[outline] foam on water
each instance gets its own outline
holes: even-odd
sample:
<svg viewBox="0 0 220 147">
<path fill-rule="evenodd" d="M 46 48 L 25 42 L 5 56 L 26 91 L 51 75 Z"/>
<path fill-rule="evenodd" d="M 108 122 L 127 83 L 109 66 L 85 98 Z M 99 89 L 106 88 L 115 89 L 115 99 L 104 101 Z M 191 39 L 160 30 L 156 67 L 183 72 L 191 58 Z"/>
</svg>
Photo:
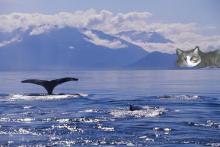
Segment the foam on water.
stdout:
<svg viewBox="0 0 220 147">
<path fill-rule="evenodd" d="M 220 147 L 220 143 L 208 143 L 205 145 L 215 147 Z"/>
<path fill-rule="evenodd" d="M 96 123 L 100 122 L 107 121 L 107 120 L 103 118 L 104 119 L 98 118 L 79 118 L 75 119 L 76 122 L 80 122 L 91 123 Z"/>
<path fill-rule="evenodd" d="M 61 129 L 65 129 L 71 132 L 83 132 L 83 129 L 79 128 L 78 128 L 75 126 L 71 126 L 67 124 L 62 124 L 60 125 L 54 125 L 53 124 L 52 129 L 56 128 Z"/>
<path fill-rule="evenodd" d="M 211 120 L 207 120 L 205 123 L 201 123 L 189 122 L 188 124 L 192 126 L 199 127 L 208 127 L 220 129 L 220 122 L 216 122 Z"/>
<path fill-rule="evenodd" d="M 79 112 L 90 113 L 95 113 L 99 111 L 96 109 L 87 109 Z"/>
<path fill-rule="evenodd" d="M 29 109 L 33 107 L 31 106 L 25 106 L 22 108 L 27 109 Z"/>
<path fill-rule="evenodd" d="M 0 135 L 11 135 L 9 136 L 16 135 L 28 135 L 39 136 L 41 135 L 37 133 L 30 130 L 31 129 L 20 128 L 18 129 L 4 130 L 0 130 Z"/>
<path fill-rule="evenodd" d="M 12 118 L 6 117 L 2 117 L 1 119 L 0 117 L 0 122 L 12 122 L 25 123 L 30 123 L 35 119 L 33 118 Z"/>
<path fill-rule="evenodd" d="M 154 126 L 153 131 L 155 131 L 155 134 L 157 138 L 160 134 L 161 133 L 166 134 L 166 135 L 170 134 L 170 133 L 172 129 L 170 128 L 165 128 L 155 127 Z"/>
<path fill-rule="evenodd" d="M 146 141 L 150 141 L 154 142 L 154 139 L 149 137 L 145 135 L 143 136 L 138 137 L 138 138 Z"/>
<path fill-rule="evenodd" d="M 137 118 L 144 117 L 156 117 L 162 114 L 167 111 L 165 108 L 152 108 L 148 106 L 144 106 L 142 110 L 138 110 L 132 111 L 125 109 L 121 109 L 113 110 L 109 113 L 114 117 L 119 118 L 130 117 L 128 116 Z"/>
<path fill-rule="evenodd" d="M 65 140 L 63 141 L 56 141 L 51 145 L 54 146 L 72 146 L 77 142 L 70 140 Z"/>
<path fill-rule="evenodd" d="M 80 93 L 78 94 L 61 94 L 47 95 L 43 94 L 35 95 L 27 95 L 23 94 L 25 95 L 19 94 L 11 94 L 8 96 L 7 97 L 12 100 L 20 100 L 18 99 L 25 100 L 51 100 L 62 99 L 77 98 L 82 97 L 86 97 L 89 95 L 87 94 Z"/>
<path fill-rule="evenodd" d="M 115 131 L 114 127 L 107 127 L 100 124 L 98 124 L 97 127 L 99 129 L 103 131 L 110 132 L 111 132 Z"/>
<path fill-rule="evenodd" d="M 188 100 L 195 100 L 201 98 L 197 95 L 164 95 L 162 96 L 157 96 L 157 98 L 164 99 L 173 99 Z"/>
</svg>

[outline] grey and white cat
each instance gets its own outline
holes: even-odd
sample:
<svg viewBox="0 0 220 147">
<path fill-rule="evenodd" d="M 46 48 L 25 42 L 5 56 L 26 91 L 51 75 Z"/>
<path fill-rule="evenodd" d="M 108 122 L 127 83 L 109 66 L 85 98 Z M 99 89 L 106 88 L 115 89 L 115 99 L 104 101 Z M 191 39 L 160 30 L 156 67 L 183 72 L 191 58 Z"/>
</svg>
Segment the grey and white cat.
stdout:
<svg viewBox="0 0 220 147">
<path fill-rule="evenodd" d="M 220 50 L 211 51 L 206 53 L 201 51 L 197 45 L 195 48 L 190 50 L 184 51 L 180 49 L 176 49 L 176 53 L 178 56 L 177 62 L 177 66 L 182 67 L 195 67 L 199 68 L 210 67 L 220 67 Z"/>
</svg>

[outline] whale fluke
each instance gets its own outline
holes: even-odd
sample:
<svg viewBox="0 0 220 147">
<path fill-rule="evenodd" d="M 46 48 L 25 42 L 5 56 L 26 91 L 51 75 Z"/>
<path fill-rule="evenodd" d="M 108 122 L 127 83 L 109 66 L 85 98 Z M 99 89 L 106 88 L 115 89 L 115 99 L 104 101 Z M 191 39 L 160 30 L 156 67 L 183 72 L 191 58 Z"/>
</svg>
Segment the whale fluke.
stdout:
<svg viewBox="0 0 220 147">
<path fill-rule="evenodd" d="M 23 83 L 29 83 L 36 84 L 42 86 L 47 90 L 48 94 L 48 95 L 52 95 L 53 93 L 53 91 L 56 86 L 65 82 L 74 81 L 78 81 L 78 79 L 76 78 L 68 77 L 64 77 L 66 78 L 62 78 L 49 81 L 47 80 L 31 79 L 29 79 L 21 81 Z"/>
</svg>

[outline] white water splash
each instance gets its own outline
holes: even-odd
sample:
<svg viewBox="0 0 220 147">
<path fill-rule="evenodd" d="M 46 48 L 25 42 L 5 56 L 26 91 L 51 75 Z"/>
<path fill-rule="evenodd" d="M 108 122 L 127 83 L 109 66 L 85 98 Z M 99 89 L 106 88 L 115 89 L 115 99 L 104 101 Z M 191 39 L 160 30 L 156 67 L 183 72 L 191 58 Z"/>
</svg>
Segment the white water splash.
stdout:
<svg viewBox="0 0 220 147">
<path fill-rule="evenodd" d="M 98 109 L 85 109 L 87 110 L 79 111 L 81 113 L 94 113 L 98 112 Z"/>
<path fill-rule="evenodd" d="M 121 118 L 128 117 L 130 116 L 138 118 L 143 117 L 155 117 L 160 115 L 167 111 L 165 108 L 152 108 L 148 106 L 144 106 L 142 110 L 138 110 L 132 111 L 124 109 L 113 110 L 109 113 L 112 115 L 114 116 L 112 117 Z"/>
<path fill-rule="evenodd" d="M 20 100 L 18 99 L 25 100 L 51 100 L 62 99 L 77 98 L 82 97 L 86 97 L 89 95 L 87 94 L 80 93 L 78 94 L 62 94 L 46 95 L 30 95 L 14 94 L 10 94 L 8 97 L 9 99 L 14 100 Z"/>
<path fill-rule="evenodd" d="M 95 123 L 99 122 L 108 121 L 106 119 L 96 118 L 79 118 L 77 119 L 76 120 L 76 121 L 88 123 Z"/>
</svg>

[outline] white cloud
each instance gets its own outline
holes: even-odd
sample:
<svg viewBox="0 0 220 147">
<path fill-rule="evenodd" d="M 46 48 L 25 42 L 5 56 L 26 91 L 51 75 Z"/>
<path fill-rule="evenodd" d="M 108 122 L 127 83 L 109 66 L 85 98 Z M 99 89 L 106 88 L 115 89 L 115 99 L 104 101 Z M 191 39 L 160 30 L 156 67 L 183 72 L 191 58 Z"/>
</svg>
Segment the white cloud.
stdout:
<svg viewBox="0 0 220 147">
<path fill-rule="evenodd" d="M 48 25 L 42 25 L 44 26 L 40 26 L 32 29 L 32 32 L 31 30 L 30 35 L 37 35 L 42 34 L 46 32 L 48 32 L 54 28 L 54 26 Z"/>
<path fill-rule="evenodd" d="M 21 41 L 22 40 L 18 37 L 20 36 L 17 36 L 9 40 L 0 42 L 0 47 L 6 46 L 6 45 L 17 42 Z"/>
<path fill-rule="evenodd" d="M 83 28 L 90 28 L 102 30 L 111 33 L 118 32 L 120 28 L 121 32 L 122 31 L 125 30 L 129 28 L 137 28 L 137 24 L 141 25 L 139 24 L 146 22 L 148 17 L 152 14 L 148 12 L 139 12 L 121 13 L 113 14 L 112 12 L 105 10 L 103 10 L 99 12 L 93 9 L 88 9 L 90 10 L 82 11 L 76 11 L 72 13 L 66 12 L 62 12 L 52 15 L 48 15 L 37 13 L 15 13 L 4 15 L 0 15 L 1 24 L 0 25 L 0 32 L 11 32 L 17 29 L 21 29 L 25 30 L 29 28 L 39 29 L 40 27 L 40 30 L 44 30 L 45 26 L 47 27 L 46 31 L 47 30 L 51 27 L 51 28 L 56 27 L 66 27 L 64 26 Z M 134 22 L 136 22 L 136 25 L 134 25 Z"/>
<path fill-rule="evenodd" d="M 206 36 L 199 34 L 200 30 L 209 29 L 213 29 L 213 27 L 209 28 L 210 27 L 199 26 L 195 23 L 154 23 L 149 21 L 149 17 L 153 15 L 148 12 L 140 12 L 118 13 L 113 13 L 109 11 L 105 10 L 97 11 L 93 9 L 82 11 L 76 11 L 72 13 L 66 12 L 62 12 L 55 14 L 48 15 L 44 14 L 36 13 L 15 13 L 3 15 L 0 15 L 0 32 L 11 32 L 18 29 L 24 30 L 31 29 L 30 35 L 36 35 L 47 32 L 55 28 L 72 27 L 92 29 L 96 29 L 113 35 L 118 33 L 122 31 L 147 31 L 145 32 L 154 31 L 163 34 L 167 38 L 173 41 L 174 43 L 163 44 L 153 43 L 139 42 L 127 39 L 127 41 L 134 43 L 140 46 L 149 51 L 156 50 L 166 52 L 175 52 L 175 48 L 177 47 L 185 49 L 191 48 L 197 45 L 201 46 L 202 49 L 207 50 L 207 49 L 220 47 L 220 35 L 216 36 Z M 104 40 L 93 34 L 89 34 L 90 36 L 90 42 L 92 42 L 101 45 L 107 45 L 112 48 L 120 46 L 122 47 L 124 45 L 119 41 L 114 41 Z"/>
<path fill-rule="evenodd" d="M 103 46 L 114 49 L 115 48 L 124 48 L 127 46 L 120 41 L 118 40 L 109 41 L 111 40 L 102 39 L 97 36 L 97 35 L 90 31 L 84 31 L 83 33 L 90 39 L 85 38 L 86 40 L 94 44 Z"/>
</svg>

